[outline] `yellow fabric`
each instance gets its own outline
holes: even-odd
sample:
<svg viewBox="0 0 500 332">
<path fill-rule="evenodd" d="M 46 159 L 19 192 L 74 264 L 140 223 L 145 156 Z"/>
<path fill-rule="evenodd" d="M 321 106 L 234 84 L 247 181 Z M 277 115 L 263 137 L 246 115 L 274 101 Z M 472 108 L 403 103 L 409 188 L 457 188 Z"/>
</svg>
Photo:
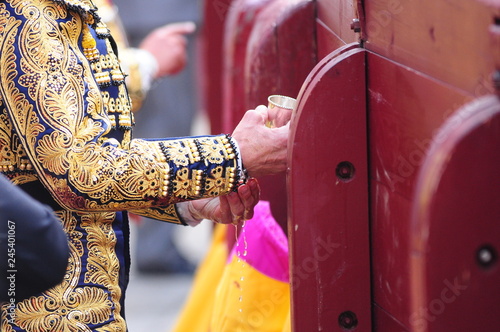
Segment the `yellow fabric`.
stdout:
<svg viewBox="0 0 500 332">
<path fill-rule="evenodd" d="M 288 313 L 287 317 L 286 317 L 284 326 L 283 327 L 282 332 L 291 332 L 291 320 L 290 311 L 289 309 Z"/>
<path fill-rule="evenodd" d="M 289 284 L 271 278 L 261 273 L 242 260 L 238 261 L 238 257 L 233 256 L 227 265 L 227 246 L 225 241 L 227 226 L 217 225 L 209 252 L 197 271 L 192 289 L 185 306 L 172 332 L 290 332 L 290 295 Z"/>
<path fill-rule="evenodd" d="M 225 240 L 227 225 L 216 224 L 211 245 L 207 254 L 203 261 L 199 266 L 196 273 L 190 293 L 176 324 L 171 332 L 195 332 L 208 331 L 208 328 L 213 310 L 213 304 L 215 295 L 215 291 L 220 280 L 227 260 L 228 254 L 227 246 Z"/>
<path fill-rule="evenodd" d="M 289 314 L 290 295 L 288 283 L 281 282 L 264 275 L 242 260 L 238 261 L 238 257 L 233 256 L 230 263 L 226 266 L 215 297 L 214 310 L 209 332 L 248 332 L 252 331 L 265 332 L 282 332 Z"/>
</svg>

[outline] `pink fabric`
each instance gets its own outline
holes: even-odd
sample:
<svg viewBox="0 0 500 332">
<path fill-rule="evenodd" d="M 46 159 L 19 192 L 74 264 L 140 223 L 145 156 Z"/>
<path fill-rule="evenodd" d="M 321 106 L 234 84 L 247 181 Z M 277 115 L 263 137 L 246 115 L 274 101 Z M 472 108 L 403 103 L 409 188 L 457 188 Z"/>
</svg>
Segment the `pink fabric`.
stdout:
<svg viewBox="0 0 500 332">
<path fill-rule="evenodd" d="M 256 206 L 254 212 L 254 217 L 245 223 L 245 231 L 247 246 L 247 255 L 244 257 L 244 250 L 245 246 L 241 231 L 238 238 L 238 240 L 231 251 L 230 260 L 233 255 L 237 255 L 237 249 L 240 253 L 240 259 L 244 260 L 254 268 L 265 275 L 280 281 L 289 282 L 289 270 L 288 243 L 287 238 L 283 231 L 274 218 L 271 213 L 269 202 L 265 201 L 260 201 Z"/>
</svg>

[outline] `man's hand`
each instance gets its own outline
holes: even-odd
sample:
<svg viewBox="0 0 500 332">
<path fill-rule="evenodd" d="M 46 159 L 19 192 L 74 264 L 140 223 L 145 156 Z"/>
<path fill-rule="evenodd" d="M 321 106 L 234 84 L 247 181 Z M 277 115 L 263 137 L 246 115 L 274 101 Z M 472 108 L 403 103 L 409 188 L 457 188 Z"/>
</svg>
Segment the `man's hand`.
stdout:
<svg viewBox="0 0 500 332">
<path fill-rule="evenodd" d="M 186 35 L 194 32 L 196 28 L 195 24 L 192 22 L 179 22 L 165 25 L 152 31 L 142 42 L 140 46 L 141 49 L 148 51 L 154 56 L 157 61 L 159 69 L 155 78 L 159 78 L 168 75 L 176 74 L 183 69 L 187 61 L 187 50 L 186 52 L 187 42 Z"/>
<path fill-rule="evenodd" d="M 236 224 L 244 220 L 247 220 L 253 217 L 255 205 L 259 202 L 260 192 L 260 188 L 256 179 L 249 179 L 247 183 L 239 187 L 237 192 L 233 192 L 229 194 L 214 198 L 196 200 L 187 202 L 188 206 L 188 210 L 193 218 L 200 220 L 203 219 L 209 219 L 215 222 L 225 224 L 232 223 Z"/>
<path fill-rule="evenodd" d="M 286 170 L 287 160 L 287 147 L 289 132 L 289 121 L 291 117 L 291 111 L 286 118 L 280 120 L 288 124 L 281 127 L 268 128 L 265 124 L 269 117 L 267 106 L 260 105 L 254 110 L 247 111 L 231 136 L 237 141 L 240 151 L 243 163 L 249 175 L 255 177 L 280 173 Z"/>
</svg>

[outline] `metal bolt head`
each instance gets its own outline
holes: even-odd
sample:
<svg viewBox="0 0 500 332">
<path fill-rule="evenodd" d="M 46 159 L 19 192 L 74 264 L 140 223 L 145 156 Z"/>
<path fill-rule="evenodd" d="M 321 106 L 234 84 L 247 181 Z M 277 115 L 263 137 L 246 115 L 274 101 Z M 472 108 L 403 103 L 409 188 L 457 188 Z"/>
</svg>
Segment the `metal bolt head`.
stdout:
<svg viewBox="0 0 500 332">
<path fill-rule="evenodd" d="M 361 25 L 359 19 L 356 18 L 352 20 L 351 27 L 352 30 L 357 33 L 361 31 Z"/>
</svg>

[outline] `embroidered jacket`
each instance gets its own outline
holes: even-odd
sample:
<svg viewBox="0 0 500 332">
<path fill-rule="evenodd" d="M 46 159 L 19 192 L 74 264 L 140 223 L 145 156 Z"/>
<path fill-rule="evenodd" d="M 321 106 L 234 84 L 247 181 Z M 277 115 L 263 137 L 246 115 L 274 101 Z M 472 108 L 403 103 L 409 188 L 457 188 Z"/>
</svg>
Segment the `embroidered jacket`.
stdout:
<svg viewBox="0 0 500 332">
<path fill-rule="evenodd" d="M 3 306 L 0 330 L 4 332 L 17 331 L 127 331 L 123 316 L 123 292 L 127 285 L 129 261 L 128 246 L 128 221 L 124 210 L 170 222 L 181 224 L 173 204 L 180 201 L 221 195 L 236 188 L 241 168 L 234 141 L 225 135 L 159 140 L 132 139 L 133 116 L 129 97 L 112 38 L 107 27 L 99 20 L 98 13 L 90 0 L 2 0 L 0 4 L 0 171 L 41 200 L 49 200 L 67 232 L 71 251 L 67 273 L 62 283 L 46 292 L 19 303 L 13 313 Z"/>
</svg>

